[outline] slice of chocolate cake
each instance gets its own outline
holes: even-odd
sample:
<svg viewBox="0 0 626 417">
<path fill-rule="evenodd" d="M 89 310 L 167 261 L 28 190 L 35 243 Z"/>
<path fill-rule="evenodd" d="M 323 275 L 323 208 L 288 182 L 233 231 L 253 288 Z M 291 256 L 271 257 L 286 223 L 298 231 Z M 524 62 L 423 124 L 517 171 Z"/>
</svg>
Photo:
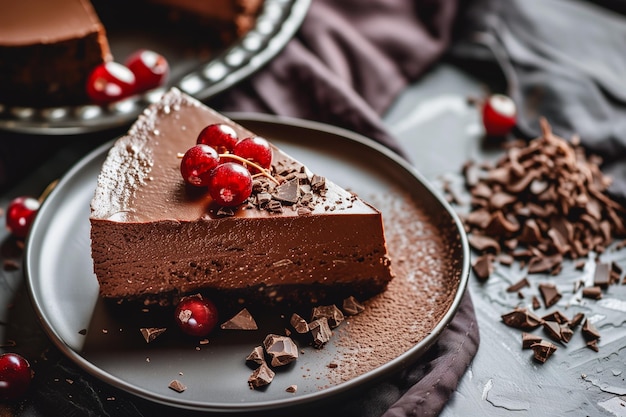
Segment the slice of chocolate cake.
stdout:
<svg viewBox="0 0 626 417">
<path fill-rule="evenodd" d="M 224 123 L 234 128 L 240 138 L 255 136 L 251 132 L 176 89 L 172 89 L 157 103 L 149 107 L 125 135 L 116 141 L 104 162 L 91 207 L 91 246 L 95 273 L 99 281 L 101 295 L 106 298 L 163 301 L 184 294 L 206 290 L 217 290 L 262 295 L 273 301 L 297 297 L 311 302 L 349 295 L 370 296 L 385 289 L 392 276 L 380 212 L 354 195 L 328 180 L 311 172 L 303 165 L 272 145 L 273 157 L 270 172 L 278 184 L 258 178 L 247 202 L 232 208 L 219 207 L 204 189 L 191 187 L 184 182 L 180 170 L 180 155 L 195 144 L 199 132 L 209 124 Z"/>
</svg>

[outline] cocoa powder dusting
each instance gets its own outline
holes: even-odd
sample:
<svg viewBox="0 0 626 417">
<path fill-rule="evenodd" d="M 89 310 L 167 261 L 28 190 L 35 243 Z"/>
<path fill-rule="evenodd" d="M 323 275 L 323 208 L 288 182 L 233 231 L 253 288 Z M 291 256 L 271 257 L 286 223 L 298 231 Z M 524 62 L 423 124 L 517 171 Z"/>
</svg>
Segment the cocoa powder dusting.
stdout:
<svg viewBox="0 0 626 417">
<path fill-rule="evenodd" d="M 395 276 L 386 291 L 364 302 L 365 310 L 349 319 L 334 336 L 334 342 L 337 347 L 336 367 L 331 369 L 328 375 L 331 383 L 345 382 L 385 364 L 412 348 L 429 334 L 449 309 L 457 290 L 462 266 L 461 245 L 451 220 L 443 214 L 441 219 L 431 219 L 422 208 L 422 203 L 411 200 L 411 196 L 398 189 L 388 195 L 394 197 L 376 196 L 369 197 L 370 201 L 383 212 L 386 238 Z"/>
</svg>

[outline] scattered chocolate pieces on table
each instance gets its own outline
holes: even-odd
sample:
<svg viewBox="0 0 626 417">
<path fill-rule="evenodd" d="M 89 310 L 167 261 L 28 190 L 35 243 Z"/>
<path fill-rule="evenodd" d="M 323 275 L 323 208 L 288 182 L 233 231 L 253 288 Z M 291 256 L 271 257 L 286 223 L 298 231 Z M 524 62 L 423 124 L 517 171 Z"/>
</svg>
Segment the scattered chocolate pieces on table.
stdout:
<svg viewBox="0 0 626 417">
<path fill-rule="evenodd" d="M 257 330 L 258 327 L 256 322 L 250 313 L 245 307 L 241 311 L 220 326 L 221 329 L 238 330 Z"/>
<path fill-rule="evenodd" d="M 147 343 L 149 343 L 153 341 L 167 330 L 166 328 L 158 328 L 153 327 L 149 328 L 140 328 L 140 331 L 146 342 Z"/>
<path fill-rule="evenodd" d="M 179 393 L 185 392 L 184 391 L 188 388 L 180 381 L 175 379 L 170 382 L 168 386 L 171 389 Z"/>
</svg>

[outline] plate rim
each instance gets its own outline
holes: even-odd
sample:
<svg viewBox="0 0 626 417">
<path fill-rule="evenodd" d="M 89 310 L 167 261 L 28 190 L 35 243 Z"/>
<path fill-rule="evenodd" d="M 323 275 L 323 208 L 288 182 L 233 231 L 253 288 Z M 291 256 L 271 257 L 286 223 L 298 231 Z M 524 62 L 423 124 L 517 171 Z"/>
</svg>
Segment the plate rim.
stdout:
<svg viewBox="0 0 626 417">
<path fill-rule="evenodd" d="M 106 105 L 87 104 L 72 106 L 36 107 L 8 105 L 0 102 L 0 130 L 18 133 L 55 136 L 62 135 L 75 135 L 110 130 L 130 125 L 148 105 L 155 103 L 170 87 L 175 87 L 199 100 L 204 101 L 224 91 L 245 79 L 268 64 L 274 57 L 278 55 L 295 35 L 305 19 L 312 0 L 265 0 L 258 18 L 253 27 L 239 39 L 208 61 L 201 63 L 191 71 L 172 81 L 165 86 Z M 256 37 L 262 46 L 255 49 L 245 45 Z M 211 75 L 210 69 L 215 66 L 223 68 L 219 73 Z M 281 14 L 276 16 L 275 8 L 280 8 Z M 270 22 L 270 27 L 264 27 L 265 22 Z M 99 113 L 100 118 L 92 118 Z"/>
<path fill-rule="evenodd" d="M 457 288 L 446 312 L 426 336 L 404 352 L 377 368 L 358 376 L 319 391 L 295 397 L 248 403 L 221 405 L 203 403 L 187 400 L 174 401 L 170 398 L 163 398 L 158 394 L 124 381 L 117 376 L 100 368 L 82 356 L 66 343 L 45 315 L 39 305 L 43 302 L 34 289 L 31 263 L 34 257 L 35 237 L 45 216 L 37 216 L 32 226 L 35 233 L 30 233 L 25 242 L 24 268 L 29 298 L 40 324 L 52 343 L 78 366 L 99 380 L 124 391 L 155 403 L 179 409 L 202 411 L 212 413 L 270 411 L 302 406 L 318 400 L 328 401 L 327 397 L 336 398 L 346 393 L 380 380 L 393 373 L 408 363 L 415 363 L 438 339 L 453 319 L 457 312 L 467 288 L 470 274 L 470 254 L 469 243 L 460 218 L 450 205 L 419 172 L 412 164 L 390 149 L 376 141 L 353 131 L 319 122 L 290 117 L 251 112 L 225 112 L 226 116 L 243 125 L 249 122 L 258 122 L 271 125 L 305 129 L 342 136 L 346 139 L 371 148 L 398 165 L 416 178 L 445 209 L 458 233 L 460 247 L 463 257 Z M 75 175 L 96 159 L 103 157 L 116 139 L 116 137 L 96 147 L 77 162 L 61 177 L 57 185 L 48 196 L 51 201 Z M 40 207 L 40 211 L 45 213 L 49 204 L 47 198 Z"/>
</svg>

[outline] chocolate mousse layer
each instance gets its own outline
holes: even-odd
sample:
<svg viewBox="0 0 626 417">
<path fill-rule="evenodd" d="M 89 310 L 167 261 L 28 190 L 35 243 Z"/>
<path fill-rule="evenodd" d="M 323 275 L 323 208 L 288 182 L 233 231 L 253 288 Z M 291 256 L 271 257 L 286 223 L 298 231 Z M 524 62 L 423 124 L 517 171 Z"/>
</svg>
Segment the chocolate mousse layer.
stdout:
<svg viewBox="0 0 626 417">
<path fill-rule="evenodd" d="M 119 139 L 110 151 L 100 174 L 91 208 L 91 235 L 94 266 L 102 297 L 120 299 L 155 299 L 206 290 L 256 292 L 278 299 L 288 294 L 303 294 L 312 299 L 324 298 L 330 294 L 372 295 L 383 290 L 392 277 L 380 212 L 354 195 L 321 176 L 312 173 L 300 163 L 278 149 L 273 148 L 272 174 L 282 185 L 275 186 L 265 179 L 256 180 L 253 194 L 248 201 L 231 211 L 216 206 L 206 190 L 186 187 L 179 170 L 179 155 L 195 144 L 197 134 L 207 125 L 213 123 L 229 123 L 242 139 L 254 134 L 173 88 L 159 102 L 149 107 L 125 136 Z"/>
<path fill-rule="evenodd" d="M 4 2 L 0 14 L 0 104 L 39 106 L 67 105 L 87 102 L 85 86 L 88 74 L 94 67 L 111 58 L 105 31 L 88 0 L 21 0 Z"/>
</svg>

